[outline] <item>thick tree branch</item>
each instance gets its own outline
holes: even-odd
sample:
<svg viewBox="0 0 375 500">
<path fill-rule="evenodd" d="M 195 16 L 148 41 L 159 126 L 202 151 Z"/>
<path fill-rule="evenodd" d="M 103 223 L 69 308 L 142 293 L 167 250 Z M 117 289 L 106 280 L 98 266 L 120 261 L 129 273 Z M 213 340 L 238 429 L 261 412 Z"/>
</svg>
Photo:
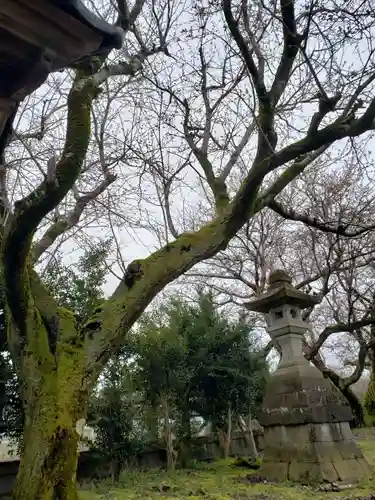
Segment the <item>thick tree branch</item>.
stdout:
<svg viewBox="0 0 375 500">
<path fill-rule="evenodd" d="M 282 95 L 288 83 L 296 56 L 297 56 L 300 45 L 303 39 L 303 37 L 297 34 L 294 6 L 294 0 L 280 0 L 283 28 L 283 34 L 284 44 L 283 51 L 279 65 L 276 72 L 274 80 L 270 92 L 271 105 L 276 106 Z"/>
<path fill-rule="evenodd" d="M 274 183 L 262 194 L 257 202 L 260 208 L 265 206 L 272 202 L 275 197 L 311 163 L 330 147 L 333 142 L 348 137 L 355 137 L 367 131 L 375 129 L 375 99 L 373 99 L 367 109 L 363 116 L 357 119 L 351 118 L 348 122 L 347 117 L 338 119 L 331 124 L 311 135 L 307 134 L 304 138 L 284 148 L 280 151 L 274 154 L 266 161 L 260 162 L 256 168 L 263 171 L 264 175 L 289 162 L 295 160 L 295 162 L 284 171 Z"/>
<path fill-rule="evenodd" d="M 201 66 L 202 81 L 201 84 L 201 93 L 203 100 L 205 108 L 205 122 L 202 140 L 202 145 L 200 149 L 203 155 L 207 157 L 210 137 L 211 133 L 212 115 L 212 110 L 210 105 L 210 101 L 207 88 L 207 64 L 205 58 L 203 47 L 201 42 L 201 46 L 199 47 L 199 51 Z"/>
<path fill-rule="evenodd" d="M 269 172 L 288 162 L 292 161 L 298 157 L 319 149 L 341 139 L 349 137 L 356 137 L 366 132 L 375 128 L 375 97 L 369 105 L 365 112 L 360 118 L 347 120 L 346 118 L 337 120 L 331 124 L 317 131 L 311 136 L 306 136 L 302 139 L 294 143 L 287 146 L 278 152 L 274 154 L 269 164 Z"/>
<path fill-rule="evenodd" d="M 341 93 L 337 93 L 337 94 L 330 98 L 324 93 L 324 95 L 321 95 L 319 99 L 319 107 L 317 112 L 313 114 L 310 123 L 307 134 L 308 135 L 314 134 L 318 129 L 325 116 L 329 113 L 335 110 L 337 104 L 341 98 Z"/>
<path fill-rule="evenodd" d="M 150 56 L 161 52 L 165 52 L 166 48 L 164 47 L 156 47 L 152 49 L 143 49 L 139 52 L 131 57 L 129 61 L 122 61 L 116 64 L 109 65 L 105 65 L 94 75 L 90 76 L 87 80 L 91 81 L 94 86 L 98 86 L 105 82 L 109 78 L 115 76 L 135 76 L 142 68 L 144 61 Z M 84 80 L 83 84 L 86 83 Z"/>
<path fill-rule="evenodd" d="M 7 183 L 7 169 L 6 165 L 0 163 L 0 224 L 5 226 L 8 218 L 11 213 L 11 205 L 8 194 Z"/>
<path fill-rule="evenodd" d="M 268 203 L 268 207 L 285 219 L 303 223 L 311 227 L 318 229 L 323 232 L 332 233 L 350 238 L 354 238 L 375 229 L 375 224 L 371 225 L 355 230 L 348 230 L 347 227 L 341 224 L 333 225 L 320 221 L 315 218 L 302 214 L 298 214 L 294 209 L 285 207 L 280 203 L 274 200 Z M 349 222 L 347 226 L 351 225 Z"/>
<path fill-rule="evenodd" d="M 251 136 L 256 129 L 256 124 L 255 120 L 250 122 L 245 131 L 240 141 L 230 156 L 228 161 L 223 169 L 221 175 L 220 173 L 219 179 L 223 182 L 226 180 L 229 174 L 236 163 L 247 143 L 248 143 Z"/>
<path fill-rule="evenodd" d="M 306 353 L 306 356 L 311 360 L 315 357 L 319 350 L 328 338 L 330 335 L 337 333 L 351 333 L 358 329 L 363 327 L 368 326 L 374 323 L 374 319 L 369 318 L 357 321 L 348 324 L 340 323 L 326 327 L 319 335 L 317 341 L 310 347 Z"/>
<path fill-rule="evenodd" d="M 84 327 L 82 333 L 86 339 L 86 385 L 94 383 L 103 366 L 112 354 L 124 341 L 124 336 L 158 292 L 164 288 L 167 284 L 190 269 L 197 263 L 209 258 L 225 248 L 229 240 L 245 222 L 245 215 L 241 220 L 233 213 L 226 212 L 195 233 L 184 233 L 172 243 L 152 254 L 145 260 L 135 261 L 128 267 L 128 271 L 112 298 L 97 310 L 95 314 Z M 251 206 L 251 200 L 247 199 L 247 203 Z"/>
<path fill-rule="evenodd" d="M 369 345 L 361 345 L 359 350 L 358 357 L 358 362 L 352 374 L 347 377 L 345 377 L 341 383 L 343 387 L 348 387 L 354 384 L 359 381 L 363 373 L 365 366 L 365 364 L 369 349 Z"/>
<path fill-rule="evenodd" d="M 300 157 L 281 174 L 272 185 L 261 194 L 258 200 L 259 206 L 262 207 L 268 206 L 277 195 L 278 194 L 297 177 L 330 146 L 330 144 L 323 146 L 309 154 Z"/>
<path fill-rule="evenodd" d="M 250 19 L 248 13 L 248 0 L 241 0 L 241 7 L 245 29 L 250 42 L 252 48 L 258 60 L 258 71 L 260 80 L 264 83 L 265 60 L 258 42 L 254 33 L 250 25 Z M 260 20 L 258 18 L 256 21 Z"/>
<path fill-rule="evenodd" d="M 172 218 L 170 202 L 170 192 L 172 183 L 172 179 L 170 179 L 166 184 L 164 187 L 164 195 L 165 213 L 168 227 L 171 233 L 174 238 L 178 238 L 178 232 Z"/>
<path fill-rule="evenodd" d="M 14 319 L 20 332 L 26 334 L 28 328 L 27 323 L 31 298 L 29 284 L 28 258 L 34 234 L 43 218 L 59 204 L 71 188 L 78 176 L 87 151 L 90 135 L 90 121 L 91 105 L 97 89 L 90 84 L 80 85 L 80 77 L 78 73 L 68 96 L 68 109 L 67 128 L 65 144 L 61 158 L 56 167 L 53 182 L 47 178 L 29 195 L 15 204 L 15 210 L 4 237 L 3 248 L 4 276 L 7 301 Z"/>
<path fill-rule="evenodd" d="M 207 151 L 197 146 L 192 133 L 192 128 L 190 125 L 190 109 L 187 101 L 183 100 L 184 116 L 184 120 L 183 125 L 185 138 L 191 150 L 201 166 L 208 184 L 215 198 L 215 205 L 217 213 L 219 213 L 228 205 L 229 197 L 225 182 L 220 177 L 216 177 L 214 171 L 213 166 L 208 157 Z M 206 123 L 209 119 L 207 116 Z"/>
<path fill-rule="evenodd" d="M 251 53 L 240 31 L 238 23 L 234 18 L 232 10 L 231 0 L 223 0 L 223 11 L 229 29 L 241 53 L 252 79 L 259 101 L 263 104 L 269 101 L 269 97 L 266 88 L 259 72 L 258 71 Z"/>
<path fill-rule="evenodd" d="M 117 4 L 119 13 L 119 16 L 116 24 L 122 27 L 126 31 L 133 29 L 134 24 L 142 10 L 147 0 L 138 0 L 134 3 L 133 8 L 129 11 L 128 1 L 124 0 L 117 0 Z"/>
</svg>

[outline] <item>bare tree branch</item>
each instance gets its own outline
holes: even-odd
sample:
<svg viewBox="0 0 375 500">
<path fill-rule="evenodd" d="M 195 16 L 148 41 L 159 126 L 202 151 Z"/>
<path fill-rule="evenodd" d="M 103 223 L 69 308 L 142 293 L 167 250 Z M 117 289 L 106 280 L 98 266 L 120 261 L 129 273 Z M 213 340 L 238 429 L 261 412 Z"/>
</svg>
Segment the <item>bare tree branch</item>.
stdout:
<svg viewBox="0 0 375 500">
<path fill-rule="evenodd" d="M 354 322 L 351 324 L 339 324 L 331 325 L 327 327 L 320 333 L 317 341 L 311 346 L 307 355 L 309 359 L 312 359 L 317 353 L 329 336 L 335 333 L 349 332 L 353 332 L 357 329 L 373 324 L 374 320 L 370 318 Z"/>
<path fill-rule="evenodd" d="M 232 9 L 231 0 L 223 0 L 223 9 L 224 15 L 233 38 L 236 42 L 248 69 L 253 81 L 259 101 L 263 104 L 267 103 L 269 99 L 267 91 L 256 66 L 251 53 L 240 31 L 238 24 L 233 15 Z"/>
<path fill-rule="evenodd" d="M 287 209 L 280 203 L 274 200 L 268 203 L 268 207 L 284 218 L 290 220 L 300 222 L 324 232 L 333 233 L 350 238 L 354 238 L 375 229 L 375 224 L 355 230 L 348 230 L 343 224 L 333 225 L 326 222 L 320 221 L 307 215 L 299 214 L 291 208 Z M 351 226 L 350 222 L 348 222 L 347 226 Z"/>
<path fill-rule="evenodd" d="M 304 38 L 304 36 L 298 35 L 297 32 L 294 7 L 295 9 L 295 4 L 294 0 L 280 0 L 281 8 L 283 30 L 284 46 L 281 58 L 270 92 L 270 98 L 273 106 L 276 106 L 282 95 L 288 83 L 294 62 L 298 52 L 300 45 Z"/>
<path fill-rule="evenodd" d="M 34 245 L 32 251 L 32 259 L 35 263 L 49 247 L 50 248 L 57 239 L 60 236 L 76 225 L 79 221 L 82 214 L 89 203 L 90 203 L 103 193 L 116 179 L 116 175 L 112 174 L 108 172 L 106 176 L 100 184 L 92 191 L 82 196 L 78 196 L 76 202 L 74 209 L 66 216 L 55 221 L 53 223 L 46 231 L 42 237 Z"/>
</svg>

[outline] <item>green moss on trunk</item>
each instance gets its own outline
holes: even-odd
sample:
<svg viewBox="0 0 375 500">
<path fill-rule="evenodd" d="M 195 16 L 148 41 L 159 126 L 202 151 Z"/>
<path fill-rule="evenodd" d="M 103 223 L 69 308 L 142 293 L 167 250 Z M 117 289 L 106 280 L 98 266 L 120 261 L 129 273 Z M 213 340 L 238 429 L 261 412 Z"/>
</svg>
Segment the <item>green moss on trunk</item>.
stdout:
<svg viewBox="0 0 375 500">
<path fill-rule="evenodd" d="M 22 374 L 26 389 L 24 394 L 25 412 L 25 425 L 20 467 L 13 496 L 14 500 L 77 500 L 75 477 L 78 455 L 78 444 L 79 438 L 76 428 L 77 421 L 85 416 L 84 405 L 87 394 L 81 391 L 83 358 L 82 347 L 77 342 L 77 334 L 68 336 L 63 327 L 65 323 L 69 323 L 66 318 L 60 317 L 61 337 L 57 347 L 54 367 L 51 363 L 41 364 L 39 359 L 32 354 L 23 357 Z M 71 339 L 75 340 L 74 349 L 69 349 Z M 48 373 L 47 367 L 52 368 Z"/>
<path fill-rule="evenodd" d="M 75 477 L 78 457 L 78 436 L 74 428 L 63 428 L 57 425 L 51 435 L 46 435 L 43 424 L 34 418 L 30 428 L 25 431 L 24 449 L 13 495 L 13 500 L 77 500 Z"/>
</svg>

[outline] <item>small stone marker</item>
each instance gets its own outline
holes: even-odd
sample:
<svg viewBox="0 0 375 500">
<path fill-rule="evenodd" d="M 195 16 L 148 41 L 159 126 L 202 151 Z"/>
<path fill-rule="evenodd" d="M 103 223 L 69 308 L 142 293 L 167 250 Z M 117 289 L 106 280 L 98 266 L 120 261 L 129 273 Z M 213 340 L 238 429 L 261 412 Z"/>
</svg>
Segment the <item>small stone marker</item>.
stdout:
<svg viewBox="0 0 375 500">
<path fill-rule="evenodd" d="M 264 428 L 264 461 L 258 473 L 270 481 L 282 481 L 289 480 L 305 484 L 327 482 L 355 482 L 371 473 L 371 469 L 355 441 L 349 425 L 353 417 L 350 407 L 340 392 L 328 379 L 324 378 L 320 371 L 306 360 L 302 352 L 302 338 L 309 326 L 302 318 L 301 310 L 319 303 L 319 298 L 304 293 L 293 287 L 291 278 L 281 269 L 271 274 L 269 278 L 269 288 L 263 296 L 245 305 L 250 310 L 267 314 L 269 334 L 279 345 L 282 352 L 280 362 L 272 376 L 267 388 L 259 421 Z"/>
</svg>

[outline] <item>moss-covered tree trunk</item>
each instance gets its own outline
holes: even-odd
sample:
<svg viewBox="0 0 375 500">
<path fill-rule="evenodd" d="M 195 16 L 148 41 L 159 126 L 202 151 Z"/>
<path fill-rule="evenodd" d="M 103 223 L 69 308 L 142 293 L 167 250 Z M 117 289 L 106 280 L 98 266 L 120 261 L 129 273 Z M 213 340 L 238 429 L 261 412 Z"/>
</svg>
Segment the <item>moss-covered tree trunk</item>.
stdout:
<svg viewBox="0 0 375 500">
<path fill-rule="evenodd" d="M 32 416 L 29 425 L 25 428 L 24 449 L 13 495 L 14 500 L 28 500 L 32 498 L 36 500 L 77 500 L 76 483 L 76 473 L 78 454 L 78 435 L 73 425 L 57 424 L 54 412 L 42 412 Z M 66 421 L 70 420 L 71 416 L 66 415 Z"/>
<path fill-rule="evenodd" d="M 85 158 L 90 137 L 90 120 L 91 106 L 97 90 L 95 85 L 85 79 L 88 75 L 84 70 L 77 73 L 68 97 L 68 111 L 66 141 L 60 158 L 48 176 L 44 178 L 31 194 L 19 201 L 0 230 L 0 260 L 1 282 L 4 292 L 4 307 L 7 329 L 8 346 L 15 364 L 20 383 L 25 422 L 20 466 L 13 494 L 13 500 L 76 500 L 75 476 L 77 464 L 77 447 L 79 438 L 76 429 L 77 421 L 84 417 L 88 383 L 84 376 L 86 334 L 78 325 L 74 313 L 59 307 L 56 301 L 47 291 L 32 265 L 32 248 L 33 236 L 43 218 L 64 199 L 79 175 L 82 164 Z"/>
<path fill-rule="evenodd" d="M 35 281 L 32 275 L 31 284 L 35 297 L 23 311 L 25 328 L 21 331 L 6 306 L 8 337 L 8 342 L 15 360 L 20 382 L 24 414 L 24 431 L 20 465 L 13 493 L 13 500 L 77 500 L 75 476 L 77 465 L 79 435 L 77 431 L 77 424 L 85 415 L 88 390 L 83 388 L 84 378 L 84 338 L 79 332 L 73 313 L 60 308 L 52 301 L 40 282 Z"/>
<path fill-rule="evenodd" d="M 77 423 L 84 415 L 84 403 L 80 389 L 80 368 L 77 362 L 76 367 L 63 355 L 59 361 L 59 365 L 49 373 L 37 372 L 33 360 L 23 370 L 29 370 L 29 382 L 24 389 L 25 423 L 20 466 L 13 495 L 14 500 L 77 500 L 75 480 L 78 456 L 79 435 L 76 429 Z M 47 365 L 42 368 L 47 369 Z"/>
</svg>

